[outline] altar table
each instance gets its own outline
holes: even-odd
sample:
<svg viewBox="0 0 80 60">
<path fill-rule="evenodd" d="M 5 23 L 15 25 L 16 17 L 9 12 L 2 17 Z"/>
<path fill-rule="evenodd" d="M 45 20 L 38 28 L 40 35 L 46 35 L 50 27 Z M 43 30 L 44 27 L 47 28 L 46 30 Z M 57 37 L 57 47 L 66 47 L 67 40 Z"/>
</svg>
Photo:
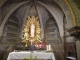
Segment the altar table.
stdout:
<svg viewBox="0 0 80 60">
<path fill-rule="evenodd" d="M 11 60 L 22 59 L 26 58 L 29 59 L 30 57 L 30 53 L 32 55 L 32 59 L 33 58 L 37 57 L 37 60 L 40 59 L 44 59 L 45 60 L 50 59 L 51 60 L 55 60 L 54 54 L 51 52 L 10 52 L 8 56 L 7 60 Z"/>
</svg>

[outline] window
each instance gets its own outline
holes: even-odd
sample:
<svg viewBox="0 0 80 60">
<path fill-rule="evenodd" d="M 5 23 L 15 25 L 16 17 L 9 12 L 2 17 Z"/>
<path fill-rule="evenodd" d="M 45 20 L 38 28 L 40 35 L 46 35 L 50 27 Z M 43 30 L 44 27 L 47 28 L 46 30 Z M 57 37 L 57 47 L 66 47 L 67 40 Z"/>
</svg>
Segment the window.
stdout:
<svg viewBox="0 0 80 60">
<path fill-rule="evenodd" d="M 48 41 L 46 42 L 51 43 L 55 43 L 56 40 L 56 43 L 59 37 L 58 34 L 59 36 L 58 32 L 59 33 L 58 31 L 57 24 L 53 18 L 53 21 L 50 17 L 46 22 L 45 27 L 45 35 L 46 41 L 48 38 Z M 46 34 L 46 32 L 47 32 L 47 33 Z"/>
</svg>

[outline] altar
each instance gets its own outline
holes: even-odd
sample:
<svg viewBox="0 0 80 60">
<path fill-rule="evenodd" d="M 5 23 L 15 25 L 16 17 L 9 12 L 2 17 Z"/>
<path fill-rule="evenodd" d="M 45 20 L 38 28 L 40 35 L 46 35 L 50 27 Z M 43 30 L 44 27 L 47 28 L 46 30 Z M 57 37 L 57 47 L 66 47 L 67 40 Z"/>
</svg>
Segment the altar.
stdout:
<svg viewBox="0 0 80 60">
<path fill-rule="evenodd" d="M 29 52 L 23 51 L 19 52 L 10 52 L 8 56 L 7 60 L 24 60 L 25 58 L 29 59 L 31 54 L 32 58 L 35 58 L 35 56 L 37 60 L 43 59 L 41 60 L 45 59 L 44 60 L 50 59 L 51 60 L 55 60 L 55 57 L 53 53 L 51 52 L 45 52 L 41 51 L 43 52 L 39 51 L 41 52 L 35 52 L 37 51 L 32 52 L 28 51 Z"/>
<path fill-rule="evenodd" d="M 16 49 L 17 51 L 16 52 L 11 52 L 9 53 L 7 60 L 27 60 L 27 59 L 30 59 L 30 60 L 34 59 L 35 57 L 37 58 L 35 60 L 37 59 L 37 60 L 43 60 L 44 59 L 44 60 L 47 60 L 50 59 L 50 60 L 55 60 L 55 58 L 53 52 L 51 52 L 53 50 L 51 49 L 51 45 L 47 45 L 45 43 L 44 44 L 41 37 L 41 28 L 40 28 L 40 24 L 38 19 L 38 17 L 34 17 L 33 15 L 32 17 L 28 17 L 28 20 L 26 20 L 25 24 L 24 24 L 24 28 L 23 28 L 23 38 L 22 38 L 22 41 L 21 41 L 24 47 L 24 48 L 28 48 L 29 51 L 26 50 L 26 49 L 25 49 L 25 51 L 18 51 L 19 49 Z M 45 50 L 45 51 L 41 51 L 41 50 Z M 38 51 L 35 51 L 35 50 L 38 50 Z M 32 59 L 30 59 L 31 57 Z M 46 50 L 45 50 L 46 49 Z"/>
</svg>

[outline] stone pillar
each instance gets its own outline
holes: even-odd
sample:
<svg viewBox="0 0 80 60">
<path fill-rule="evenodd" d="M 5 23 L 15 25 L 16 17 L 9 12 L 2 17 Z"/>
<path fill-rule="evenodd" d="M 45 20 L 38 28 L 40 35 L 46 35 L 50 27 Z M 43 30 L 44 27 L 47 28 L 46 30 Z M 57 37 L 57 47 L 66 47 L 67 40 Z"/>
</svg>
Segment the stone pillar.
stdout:
<svg viewBox="0 0 80 60">
<path fill-rule="evenodd" d="M 80 26 L 76 26 L 74 27 L 69 30 L 68 30 L 70 34 L 70 35 L 75 37 L 76 47 L 76 51 L 77 55 L 76 53 L 77 59 L 75 60 L 80 60 Z"/>
</svg>

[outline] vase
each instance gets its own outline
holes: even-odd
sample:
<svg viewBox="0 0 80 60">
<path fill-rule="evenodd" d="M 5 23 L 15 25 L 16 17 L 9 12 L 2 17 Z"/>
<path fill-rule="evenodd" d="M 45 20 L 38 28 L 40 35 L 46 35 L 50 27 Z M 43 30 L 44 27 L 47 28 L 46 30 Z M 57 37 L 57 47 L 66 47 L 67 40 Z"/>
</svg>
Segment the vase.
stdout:
<svg viewBox="0 0 80 60">
<path fill-rule="evenodd" d="M 29 49 L 31 50 L 29 51 L 34 51 L 34 46 L 32 44 Z"/>
</svg>

